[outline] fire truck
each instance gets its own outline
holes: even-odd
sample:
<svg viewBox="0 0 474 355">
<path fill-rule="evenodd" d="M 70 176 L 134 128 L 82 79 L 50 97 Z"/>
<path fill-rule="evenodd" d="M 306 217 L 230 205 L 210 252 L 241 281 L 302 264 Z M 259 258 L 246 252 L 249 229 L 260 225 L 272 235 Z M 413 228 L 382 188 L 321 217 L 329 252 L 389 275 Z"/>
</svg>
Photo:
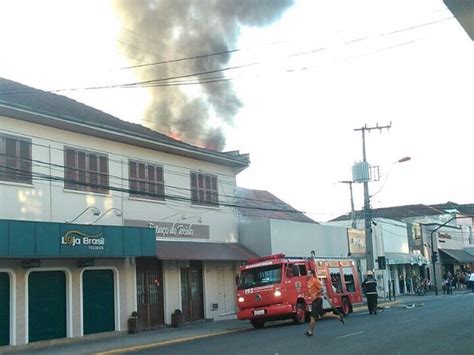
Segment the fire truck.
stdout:
<svg viewBox="0 0 474 355">
<path fill-rule="evenodd" d="M 297 324 L 303 323 L 308 319 L 312 300 L 308 297 L 307 288 L 307 270 L 311 269 L 320 280 L 327 296 L 323 300 L 323 307 L 326 313 L 336 308 L 345 316 L 352 312 L 354 304 L 362 303 L 362 292 L 358 272 L 353 260 L 345 258 L 320 258 L 288 257 L 283 253 L 255 258 L 247 260 L 247 264 L 240 267 L 240 274 L 237 279 L 237 303 L 238 307 L 237 318 L 241 320 L 249 320 L 254 328 L 263 328 L 266 321 L 292 319 Z"/>
</svg>

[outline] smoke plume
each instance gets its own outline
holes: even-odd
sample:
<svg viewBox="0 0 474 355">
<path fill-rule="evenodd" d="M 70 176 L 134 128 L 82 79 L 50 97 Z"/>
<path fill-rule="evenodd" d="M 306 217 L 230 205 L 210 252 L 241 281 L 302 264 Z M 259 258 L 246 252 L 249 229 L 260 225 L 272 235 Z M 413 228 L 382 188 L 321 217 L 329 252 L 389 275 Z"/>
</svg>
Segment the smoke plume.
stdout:
<svg viewBox="0 0 474 355">
<path fill-rule="evenodd" d="M 294 0 L 116 0 L 114 3 L 122 20 L 123 28 L 120 41 L 128 57 L 133 58 L 133 64 L 142 63 L 152 63 L 228 51 L 235 48 L 239 36 L 240 26 L 265 26 L 278 19 Z M 221 129 L 210 127 L 208 123 L 210 112 L 214 111 L 218 119 L 230 125 L 242 105 L 230 81 L 219 81 L 211 83 L 199 83 L 200 93 L 196 95 L 194 86 L 179 85 L 175 86 L 150 86 L 152 99 L 146 112 L 145 125 L 183 141 L 203 147 L 221 151 L 225 145 L 225 138 Z M 173 62 L 135 68 L 139 78 L 144 81 L 182 76 L 225 68 L 228 64 L 231 54 L 227 53 L 183 61 Z M 222 71 L 201 78 L 223 79 L 225 75 Z M 196 80 L 195 76 L 173 80 L 187 81 Z M 167 82 L 160 80 L 160 85 Z"/>
</svg>

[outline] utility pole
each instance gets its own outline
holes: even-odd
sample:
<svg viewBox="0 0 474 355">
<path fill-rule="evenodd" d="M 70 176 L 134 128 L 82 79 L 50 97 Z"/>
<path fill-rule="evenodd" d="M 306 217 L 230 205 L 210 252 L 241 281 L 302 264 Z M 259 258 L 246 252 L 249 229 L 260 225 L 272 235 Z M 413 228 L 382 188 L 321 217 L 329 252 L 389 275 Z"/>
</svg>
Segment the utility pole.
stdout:
<svg viewBox="0 0 474 355">
<path fill-rule="evenodd" d="M 367 270 L 373 270 L 375 262 L 373 252 L 372 229 L 371 222 L 372 224 L 372 214 L 370 206 L 370 197 L 369 193 L 368 184 L 370 177 L 370 173 L 368 179 L 364 180 L 364 211 L 365 225 L 366 247 L 367 266 Z M 387 130 L 391 128 L 391 123 L 386 126 L 379 126 L 377 122 L 376 126 L 371 127 L 367 127 L 366 123 L 362 128 L 353 129 L 356 131 L 361 131 L 362 135 L 362 142 L 363 162 L 367 164 L 366 154 L 365 137 L 365 133 L 373 130 L 377 130 L 381 131 L 386 128 Z"/>
</svg>

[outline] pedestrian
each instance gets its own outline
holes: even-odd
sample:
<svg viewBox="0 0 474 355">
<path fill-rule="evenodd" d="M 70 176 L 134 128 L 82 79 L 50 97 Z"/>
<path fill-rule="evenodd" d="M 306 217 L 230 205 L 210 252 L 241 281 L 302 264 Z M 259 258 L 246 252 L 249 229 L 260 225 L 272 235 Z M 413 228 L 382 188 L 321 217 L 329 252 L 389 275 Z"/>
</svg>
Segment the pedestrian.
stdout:
<svg viewBox="0 0 474 355">
<path fill-rule="evenodd" d="M 367 272 L 365 280 L 363 282 L 362 286 L 364 289 L 365 294 L 367 298 L 367 302 L 369 313 L 369 314 L 373 314 L 376 315 L 377 313 L 377 300 L 378 296 L 377 289 L 377 282 L 375 279 L 371 270 L 367 271 Z"/>
<path fill-rule="evenodd" d="M 452 290 L 453 282 L 454 279 L 452 274 L 449 272 L 448 272 L 446 281 L 447 293 L 448 294 L 452 294 Z"/>
<path fill-rule="evenodd" d="M 471 292 L 474 293 L 474 272 L 471 272 L 469 279 L 469 287 L 471 288 Z"/>
<path fill-rule="evenodd" d="M 316 318 L 324 316 L 324 313 L 322 303 L 324 294 L 324 290 L 322 285 L 318 278 L 315 275 L 314 270 L 307 270 L 307 275 L 308 283 L 307 281 L 308 297 L 311 299 L 312 303 L 310 318 L 309 328 L 304 334 L 309 337 L 313 335 L 315 326 Z M 337 317 L 343 324 L 344 322 L 342 314 L 341 313 L 339 316 L 333 315 L 329 317 Z"/>
</svg>

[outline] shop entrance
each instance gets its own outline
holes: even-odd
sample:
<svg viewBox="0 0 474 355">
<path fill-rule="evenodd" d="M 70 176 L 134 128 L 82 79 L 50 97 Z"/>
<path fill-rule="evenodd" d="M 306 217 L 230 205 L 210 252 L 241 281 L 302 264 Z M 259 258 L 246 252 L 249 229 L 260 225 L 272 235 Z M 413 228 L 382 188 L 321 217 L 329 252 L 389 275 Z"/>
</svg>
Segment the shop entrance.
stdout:
<svg viewBox="0 0 474 355">
<path fill-rule="evenodd" d="M 83 335 L 110 331 L 115 331 L 115 312 L 114 289 L 114 275 L 112 270 L 85 270 L 83 274 Z"/>
<path fill-rule="evenodd" d="M 0 324 L 3 326 L 0 326 L 0 346 L 9 345 L 10 341 L 10 282 L 9 275 L 6 273 L 0 272 Z"/>
<path fill-rule="evenodd" d="M 202 273 L 202 265 L 200 261 L 189 261 L 189 267 L 181 268 L 181 285 L 182 307 L 183 317 L 186 322 L 199 320 L 204 318 L 203 305 L 203 296 Z"/>
<path fill-rule="evenodd" d="M 61 271 L 42 271 L 40 272 L 31 272 L 28 278 L 28 326 L 29 342 L 66 337 L 66 280 L 65 273 Z"/>
<path fill-rule="evenodd" d="M 141 329 L 148 330 L 154 329 L 164 324 L 163 286 L 162 281 L 162 264 L 157 258 L 151 257 L 142 257 L 136 259 L 137 287 L 137 296 L 139 319 Z"/>
</svg>

